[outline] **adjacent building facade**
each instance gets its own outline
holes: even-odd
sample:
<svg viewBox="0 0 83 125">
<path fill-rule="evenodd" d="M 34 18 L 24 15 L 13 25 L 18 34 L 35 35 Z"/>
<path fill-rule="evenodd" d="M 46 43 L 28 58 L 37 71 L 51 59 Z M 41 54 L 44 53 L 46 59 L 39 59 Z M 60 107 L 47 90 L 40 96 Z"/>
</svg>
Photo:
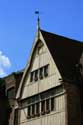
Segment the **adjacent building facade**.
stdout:
<svg viewBox="0 0 83 125">
<path fill-rule="evenodd" d="M 5 92 L 5 84 L 3 79 L 0 79 L 0 125 L 8 125 L 8 121 L 10 112 L 8 111 L 10 111 L 10 107 L 9 104 L 8 99 Z"/>
<path fill-rule="evenodd" d="M 82 91 L 83 85 L 82 87 L 83 81 L 83 43 L 82 43 L 78 41 L 67 38 L 50 33 L 42 30 L 38 30 L 38 31 L 35 38 L 30 56 L 22 78 L 16 96 L 17 102 L 15 106 L 15 112 L 16 110 L 15 117 L 15 125 L 75 125 L 82 125 L 83 110 Z"/>
<path fill-rule="evenodd" d="M 23 70 L 21 71 L 15 72 L 11 74 L 4 78 L 5 84 L 5 88 L 6 96 L 7 96 L 10 108 L 9 118 L 8 119 L 9 125 L 14 125 L 14 123 L 15 111 L 14 106 L 16 101 L 15 97 L 16 97 L 17 90 L 19 86 L 19 84 L 23 74 Z"/>
<path fill-rule="evenodd" d="M 14 125 L 15 110 L 14 107 L 16 100 L 15 98 L 16 94 L 20 81 L 22 77 L 23 71 L 19 71 L 21 72 L 15 72 L 5 77 L 0 79 L 0 125 Z"/>
</svg>

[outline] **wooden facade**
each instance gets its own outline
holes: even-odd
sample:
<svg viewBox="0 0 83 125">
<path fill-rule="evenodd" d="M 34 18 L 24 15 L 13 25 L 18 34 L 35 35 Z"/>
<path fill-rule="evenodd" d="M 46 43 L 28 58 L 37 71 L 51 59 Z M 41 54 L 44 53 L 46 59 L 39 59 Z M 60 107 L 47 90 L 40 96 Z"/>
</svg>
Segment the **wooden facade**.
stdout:
<svg viewBox="0 0 83 125">
<path fill-rule="evenodd" d="M 74 65 L 75 65 L 79 62 L 82 54 L 83 48 L 83 44 L 79 42 L 68 39 L 63 37 L 57 36 L 40 30 L 40 31 L 37 32 L 30 56 L 29 60 L 26 67 L 16 96 L 17 102 L 18 105 L 14 106 L 17 111 L 17 116 L 15 125 L 66 125 L 71 125 L 76 124 L 74 125 L 79 125 L 81 124 L 81 120 L 80 91 L 78 84 L 81 84 L 77 75 L 80 74 L 75 68 Z M 75 51 L 71 56 L 71 53 L 65 53 L 67 49 L 78 51 L 78 57 L 75 55 Z M 65 48 L 65 44 L 70 44 L 66 46 L 69 47 Z M 79 49 L 79 45 L 80 47 L 80 52 Z M 68 40 L 68 43 L 64 43 L 67 42 Z M 81 74 L 80 77 L 82 78 Z M 60 47 L 64 46 L 63 47 L 63 48 Z"/>
</svg>

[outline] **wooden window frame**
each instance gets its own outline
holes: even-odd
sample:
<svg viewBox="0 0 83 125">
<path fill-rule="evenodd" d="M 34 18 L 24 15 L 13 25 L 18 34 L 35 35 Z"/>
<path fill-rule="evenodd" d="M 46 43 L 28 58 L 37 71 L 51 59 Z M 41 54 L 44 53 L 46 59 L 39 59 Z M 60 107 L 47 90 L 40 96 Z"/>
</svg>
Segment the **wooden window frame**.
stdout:
<svg viewBox="0 0 83 125">
<path fill-rule="evenodd" d="M 27 107 L 29 108 L 28 117 L 27 116 L 28 119 L 37 117 L 43 115 L 44 115 L 56 110 L 56 97 L 60 95 L 58 94 L 63 94 L 63 86 L 59 86 L 61 87 L 56 87 L 56 89 L 51 89 L 49 90 L 34 96 L 29 98 L 29 102 L 27 103 L 29 105 Z M 26 104 L 25 102 L 24 100 L 24 104 Z M 33 110 L 32 108 L 33 105 Z"/>
<path fill-rule="evenodd" d="M 46 65 L 36 70 L 31 72 L 30 75 L 30 82 L 36 81 L 40 79 L 40 80 L 48 76 L 48 71 L 49 73 L 48 68 L 49 65 L 50 64 Z"/>
</svg>

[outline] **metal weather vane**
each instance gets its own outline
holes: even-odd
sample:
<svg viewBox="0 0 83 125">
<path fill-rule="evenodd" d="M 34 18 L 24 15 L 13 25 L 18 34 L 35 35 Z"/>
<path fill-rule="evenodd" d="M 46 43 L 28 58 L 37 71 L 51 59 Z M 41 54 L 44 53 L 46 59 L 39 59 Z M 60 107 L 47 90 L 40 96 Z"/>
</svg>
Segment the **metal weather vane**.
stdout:
<svg viewBox="0 0 83 125">
<path fill-rule="evenodd" d="M 40 16 L 39 18 L 40 12 L 39 11 L 35 11 L 35 14 L 38 15 L 37 21 L 38 31 L 40 28 Z"/>
</svg>

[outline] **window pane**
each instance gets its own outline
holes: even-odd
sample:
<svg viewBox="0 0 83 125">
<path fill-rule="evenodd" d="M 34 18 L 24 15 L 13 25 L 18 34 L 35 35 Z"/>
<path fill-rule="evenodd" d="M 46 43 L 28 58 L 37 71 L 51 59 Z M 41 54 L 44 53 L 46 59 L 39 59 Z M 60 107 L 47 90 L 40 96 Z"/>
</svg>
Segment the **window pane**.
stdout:
<svg viewBox="0 0 83 125">
<path fill-rule="evenodd" d="M 56 90 L 56 94 L 63 92 L 63 86 L 59 86 L 61 87 L 57 87 Z"/>
<path fill-rule="evenodd" d="M 27 111 L 28 118 L 30 118 L 30 114 L 31 106 L 28 106 L 28 113 Z"/>
<path fill-rule="evenodd" d="M 43 77 L 43 68 L 40 68 L 39 77 L 41 80 Z"/>
<path fill-rule="evenodd" d="M 39 116 L 40 112 L 40 103 L 36 103 L 36 116 Z"/>
<path fill-rule="evenodd" d="M 28 98 L 27 103 L 27 104 L 31 104 L 32 102 L 32 98 Z"/>
<path fill-rule="evenodd" d="M 55 107 L 54 98 L 51 98 L 51 111 L 53 111 Z"/>
<path fill-rule="evenodd" d="M 50 102 L 50 99 L 47 99 L 46 102 L 46 113 L 49 113 L 50 109 L 50 104 L 49 106 Z"/>
<path fill-rule="evenodd" d="M 42 100 L 50 97 L 50 90 L 49 92 L 47 91 L 48 92 L 44 92 L 41 94 L 41 98 Z"/>
<path fill-rule="evenodd" d="M 47 64 L 44 68 L 44 76 L 47 77 L 48 75 L 48 66 Z"/>
<path fill-rule="evenodd" d="M 35 74 L 34 78 L 36 82 L 38 79 L 38 70 L 37 70 L 34 72 Z"/>
<path fill-rule="evenodd" d="M 35 113 L 35 105 L 33 103 L 32 108 L 32 115 L 30 116 L 34 117 Z"/>
<path fill-rule="evenodd" d="M 33 72 L 31 72 L 30 82 L 34 81 L 33 80 Z"/>
<path fill-rule="evenodd" d="M 44 115 L 45 113 L 45 100 L 41 102 L 41 114 Z"/>
</svg>

